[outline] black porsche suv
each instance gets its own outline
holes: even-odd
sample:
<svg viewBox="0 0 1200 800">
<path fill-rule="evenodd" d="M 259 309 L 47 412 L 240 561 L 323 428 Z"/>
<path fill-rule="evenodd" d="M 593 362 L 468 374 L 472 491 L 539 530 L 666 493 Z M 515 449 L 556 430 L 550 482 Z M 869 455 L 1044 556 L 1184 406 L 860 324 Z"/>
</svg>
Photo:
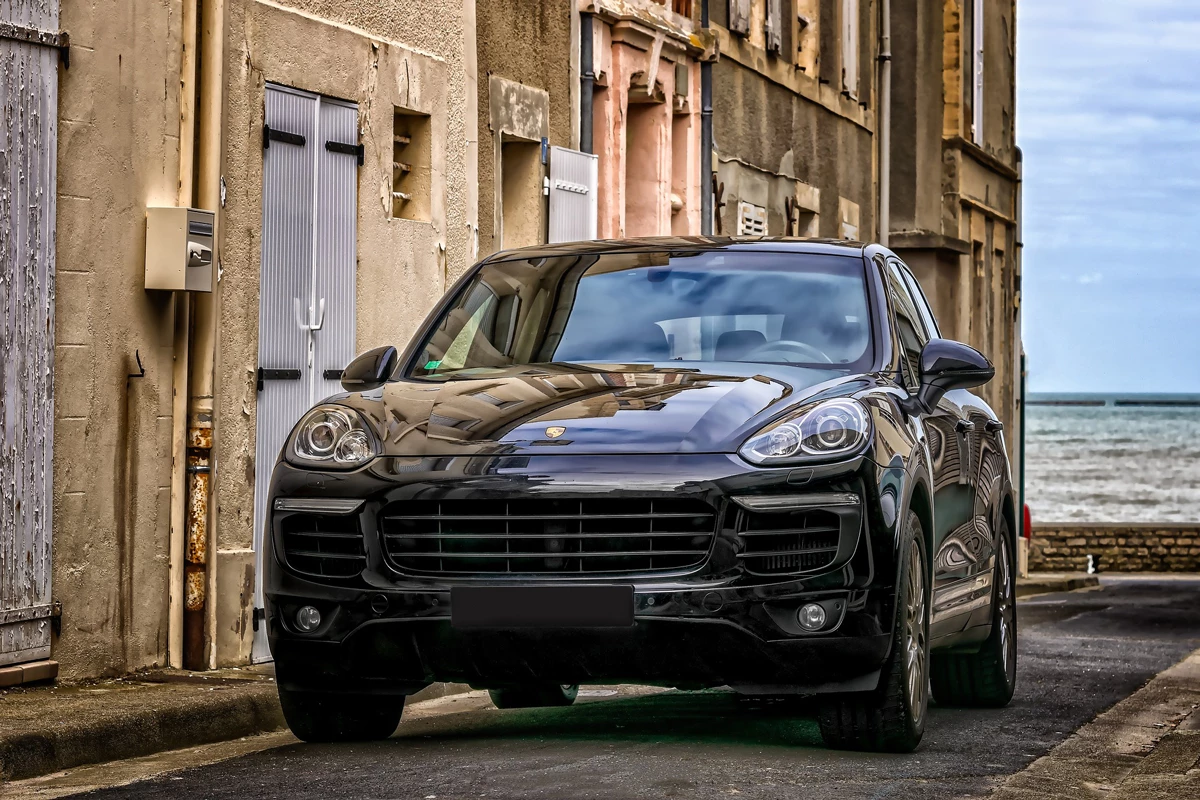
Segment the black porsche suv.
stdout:
<svg viewBox="0 0 1200 800">
<path fill-rule="evenodd" d="M 383 738 L 395 731 L 407 696 L 438 680 L 487 688 L 498 707 L 571 704 L 580 683 L 642 683 L 684 688 L 724 686 L 754 695 L 819 695 L 821 732 L 834 747 L 910 752 L 923 736 L 930 688 L 941 705 L 1000 706 L 1010 701 L 1015 684 L 1014 501 L 1001 424 L 987 404 L 966 390 L 991 380 L 995 370 L 977 350 L 941 338 L 931 309 L 909 269 L 885 247 L 829 241 L 666 238 L 542 246 L 499 253 L 473 267 L 442 300 L 403 354 L 388 346 L 361 355 L 342 373 L 344 392 L 316 406 L 295 426 L 274 469 L 264 563 L 268 629 L 286 720 L 306 741 Z"/>
</svg>

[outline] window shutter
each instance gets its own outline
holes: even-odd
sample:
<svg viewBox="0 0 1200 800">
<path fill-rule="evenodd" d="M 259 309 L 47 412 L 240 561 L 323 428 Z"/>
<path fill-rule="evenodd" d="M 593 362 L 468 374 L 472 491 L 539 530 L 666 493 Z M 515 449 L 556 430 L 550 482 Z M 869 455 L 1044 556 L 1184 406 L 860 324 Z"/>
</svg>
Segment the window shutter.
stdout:
<svg viewBox="0 0 1200 800">
<path fill-rule="evenodd" d="M 972 105 L 973 117 L 971 122 L 972 128 L 972 140 L 977 144 L 983 145 L 983 92 L 984 70 L 984 3 L 980 0 L 975 0 L 972 10 L 973 18 L 972 57 L 971 61 L 973 101 Z"/>
<path fill-rule="evenodd" d="M 859 0 L 842 0 L 842 63 L 843 91 L 853 97 L 857 95 L 859 80 Z"/>
<path fill-rule="evenodd" d="M 769 52 L 778 55 L 782 53 L 782 35 L 783 19 L 782 12 L 783 0 L 767 0 L 766 10 L 765 31 L 766 47 Z"/>
<path fill-rule="evenodd" d="M 767 234 L 767 219 L 766 208 L 744 202 L 739 202 L 738 211 L 738 236 L 761 236 Z"/>
<path fill-rule="evenodd" d="M 729 32 L 742 36 L 746 36 L 749 34 L 750 12 L 750 4 L 751 0 L 729 0 L 728 14 L 729 18 Z"/>
</svg>

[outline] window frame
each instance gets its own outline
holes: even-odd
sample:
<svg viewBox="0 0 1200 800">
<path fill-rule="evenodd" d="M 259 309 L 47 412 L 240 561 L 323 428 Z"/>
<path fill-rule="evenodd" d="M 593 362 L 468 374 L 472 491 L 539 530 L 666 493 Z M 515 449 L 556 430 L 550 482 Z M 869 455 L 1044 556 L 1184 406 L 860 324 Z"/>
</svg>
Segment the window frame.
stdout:
<svg viewBox="0 0 1200 800">
<path fill-rule="evenodd" d="M 920 363 L 912 364 L 903 341 L 900 324 L 898 319 L 901 311 L 899 301 L 907 301 L 911 308 L 912 314 L 905 312 L 905 316 L 912 320 L 914 330 L 923 349 L 930 339 L 929 333 L 905 282 L 899 259 L 893 256 L 885 258 L 883 267 L 885 284 L 888 295 L 889 312 L 893 326 L 893 337 L 898 348 L 902 367 L 902 383 L 911 395 L 920 389 Z"/>
<path fill-rule="evenodd" d="M 901 260 L 897 259 L 902 274 L 909 289 L 910 294 L 915 303 L 918 312 L 921 317 L 930 338 L 942 338 L 940 326 L 924 292 L 908 265 Z"/>
<path fill-rule="evenodd" d="M 859 26 L 861 11 L 859 0 L 841 0 L 842 91 L 851 98 L 857 98 L 859 91 L 861 78 L 859 65 L 860 55 L 860 35 Z"/>
</svg>

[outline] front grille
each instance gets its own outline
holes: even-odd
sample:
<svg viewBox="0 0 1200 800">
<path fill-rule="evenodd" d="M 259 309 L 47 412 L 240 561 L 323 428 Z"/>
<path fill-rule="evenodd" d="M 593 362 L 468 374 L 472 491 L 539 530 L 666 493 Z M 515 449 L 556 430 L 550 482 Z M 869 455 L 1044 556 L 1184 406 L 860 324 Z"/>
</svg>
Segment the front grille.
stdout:
<svg viewBox="0 0 1200 800">
<path fill-rule="evenodd" d="M 331 578 L 348 578 L 360 574 L 366 563 L 362 535 L 359 529 L 357 515 L 324 515 L 293 513 L 282 518 L 281 526 L 283 553 L 288 566 L 294 571 L 312 576 Z"/>
<path fill-rule="evenodd" d="M 523 575 L 574 576 L 600 574 L 639 574 L 685 570 L 703 563 L 714 539 L 715 515 L 713 508 L 702 501 L 675 498 L 631 499 L 556 499 L 403 501 L 386 506 L 380 518 L 385 554 L 393 567 L 408 573 L 476 576 Z"/>
<path fill-rule="evenodd" d="M 839 517 L 832 512 L 824 510 L 805 510 L 796 512 L 770 513 L 741 512 L 738 531 L 744 545 L 743 550 L 738 555 L 749 573 L 764 576 L 805 572 L 827 567 L 836 558 L 840 537 Z"/>
</svg>

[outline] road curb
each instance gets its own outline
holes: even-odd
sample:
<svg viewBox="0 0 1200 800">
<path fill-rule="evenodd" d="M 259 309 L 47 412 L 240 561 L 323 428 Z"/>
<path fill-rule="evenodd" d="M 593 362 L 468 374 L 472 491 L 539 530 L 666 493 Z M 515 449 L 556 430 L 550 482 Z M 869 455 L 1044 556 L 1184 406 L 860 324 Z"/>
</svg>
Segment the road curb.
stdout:
<svg viewBox="0 0 1200 800">
<path fill-rule="evenodd" d="M 1096 575 L 1078 574 L 1061 574 L 1035 573 L 1026 578 L 1018 578 L 1016 588 L 1016 597 L 1025 597 L 1037 594 L 1068 591 L 1099 586 L 1099 579 Z"/>
<path fill-rule="evenodd" d="M 1009 777 L 991 794 L 991 800 L 1055 800 L 1096 797 L 1126 798 L 1195 796 L 1172 792 L 1143 794 L 1121 790 L 1130 777 L 1153 771 L 1153 758 L 1160 743 L 1179 732 L 1185 736 L 1200 705 L 1200 649 L 1159 674 L 1139 690 L 1098 716 L 1048 753 L 1035 761 L 1024 770 Z M 1200 747 L 1189 747 L 1191 765 L 1200 753 Z"/>
<path fill-rule="evenodd" d="M 44 686 L 0 695 L 0 783 L 38 777 L 81 766 L 140 757 L 281 730 L 285 727 L 275 682 L 265 675 L 231 679 L 228 672 L 179 674 L 153 673 L 122 680 L 80 685 Z M 434 683 L 409 699 L 410 704 L 471 692 L 465 684 Z"/>
<path fill-rule="evenodd" d="M 45 698 L 46 714 L 40 719 L 18 721 L 14 726 L 5 715 L 5 704 L 0 704 L 0 778 L 0 782 L 30 778 L 83 765 L 150 755 L 158 752 L 207 744 L 280 729 L 284 724 L 274 681 L 260 680 L 233 686 L 195 687 L 189 692 L 148 691 L 106 706 L 102 695 L 95 700 L 95 708 L 55 715 L 53 699 Z M 68 697 L 77 690 L 66 688 L 56 694 Z"/>
</svg>

